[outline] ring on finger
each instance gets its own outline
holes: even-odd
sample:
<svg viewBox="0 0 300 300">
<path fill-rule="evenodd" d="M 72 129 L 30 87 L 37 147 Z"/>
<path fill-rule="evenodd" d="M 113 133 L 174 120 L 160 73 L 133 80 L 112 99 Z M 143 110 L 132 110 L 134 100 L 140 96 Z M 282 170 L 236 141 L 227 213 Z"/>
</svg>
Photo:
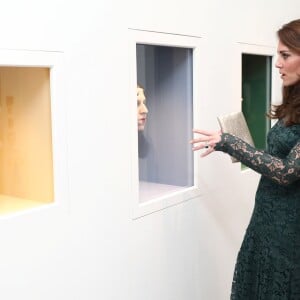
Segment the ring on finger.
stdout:
<svg viewBox="0 0 300 300">
<path fill-rule="evenodd" d="M 205 144 L 205 148 L 209 148 L 209 142 L 207 141 L 205 141 L 204 146 Z"/>
</svg>

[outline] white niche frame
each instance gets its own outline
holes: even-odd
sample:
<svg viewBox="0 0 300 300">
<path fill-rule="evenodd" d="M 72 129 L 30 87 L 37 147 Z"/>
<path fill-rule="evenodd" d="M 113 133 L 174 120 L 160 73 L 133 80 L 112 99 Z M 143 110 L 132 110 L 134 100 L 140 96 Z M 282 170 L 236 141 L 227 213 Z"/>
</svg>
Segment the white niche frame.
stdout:
<svg viewBox="0 0 300 300">
<path fill-rule="evenodd" d="M 66 118 L 66 98 L 64 92 L 64 84 L 65 80 L 63 72 L 63 59 L 64 53 L 60 51 L 32 50 L 18 49 L 10 49 L 0 48 L 0 67 L 12 67 L 49 68 L 50 80 L 50 95 L 51 117 L 52 160 L 53 164 L 53 193 L 54 197 L 52 202 L 48 203 L 42 203 L 38 207 L 27 208 L 6 214 L 0 215 L 0 219 L 5 219 L 34 212 L 36 213 L 42 210 L 68 210 L 68 199 L 67 147 Z"/>
<path fill-rule="evenodd" d="M 137 69 L 136 56 L 136 44 L 143 44 L 157 46 L 166 46 L 192 49 L 193 71 L 192 79 L 193 85 L 193 127 L 197 129 L 199 122 L 199 91 L 198 80 L 201 43 L 201 37 L 174 34 L 133 29 L 128 29 L 129 43 L 129 60 L 128 64 L 129 74 L 129 97 L 128 101 L 130 108 L 131 116 L 130 114 L 131 142 L 131 192 L 132 210 L 133 220 L 192 199 L 203 194 L 198 174 L 199 157 L 199 153 L 194 153 L 193 158 L 194 163 L 193 167 L 194 175 L 193 186 L 180 189 L 152 199 L 145 202 L 140 202 L 139 191 L 139 186 L 138 143 L 138 136 L 136 120 L 136 102 L 131 100 L 136 98 Z"/>
</svg>

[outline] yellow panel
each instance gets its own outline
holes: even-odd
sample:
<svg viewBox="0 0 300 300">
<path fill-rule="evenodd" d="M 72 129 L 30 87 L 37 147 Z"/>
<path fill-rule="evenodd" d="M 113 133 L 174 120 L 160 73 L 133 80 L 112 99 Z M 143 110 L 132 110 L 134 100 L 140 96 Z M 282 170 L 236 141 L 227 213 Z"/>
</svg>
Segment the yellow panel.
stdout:
<svg viewBox="0 0 300 300">
<path fill-rule="evenodd" d="M 23 210 L 31 208 L 38 207 L 42 205 L 46 205 L 44 203 L 23 198 L 12 197 L 3 195 L 0 195 L 0 214 L 2 215 L 6 215 L 11 213 L 23 211 Z"/>
<path fill-rule="evenodd" d="M 15 199 L 24 199 L 23 207 L 26 203 L 32 205 L 31 201 L 41 203 L 48 203 L 53 201 L 53 174 L 52 151 L 51 128 L 50 85 L 49 72 L 49 68 L 11 67 L 0 67 L 0 194 L 13 197 L 5 204 L 6 210 L 9 205 L 13 208 L 19 200 Z M 0 198 L 0 213 L 2 212 L 1 205 L 2 198 Z"/>
</svg>

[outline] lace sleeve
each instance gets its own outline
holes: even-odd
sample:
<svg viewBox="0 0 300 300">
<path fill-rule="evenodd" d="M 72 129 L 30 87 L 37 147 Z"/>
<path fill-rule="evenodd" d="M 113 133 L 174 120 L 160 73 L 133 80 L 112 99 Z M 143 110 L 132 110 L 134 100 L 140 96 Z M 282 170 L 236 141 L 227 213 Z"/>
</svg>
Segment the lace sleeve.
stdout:
<svg viewBox="0 0 300 300">
<path fill-rule="evenodd" d="M 283 159 L 278 158 L 269 154 L 264 151 L 258 150 L 237 137 L 227 133 L 223 133 L 220 142 L 216 144 L 215 149 L 217 151 L 222 151 L 231 155 L 247 166 L 259 173 L 273 180 L 282 185 L 288 185 L 300 179 L 300 141 L 293 147 L 288 155 Z"/>
</svg>

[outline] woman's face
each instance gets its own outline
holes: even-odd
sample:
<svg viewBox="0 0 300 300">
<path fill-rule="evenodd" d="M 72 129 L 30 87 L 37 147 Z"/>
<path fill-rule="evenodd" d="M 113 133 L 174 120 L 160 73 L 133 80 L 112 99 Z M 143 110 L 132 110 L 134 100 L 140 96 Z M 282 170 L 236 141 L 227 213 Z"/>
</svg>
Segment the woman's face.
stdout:
<svg viewBox="0 0 300 300">
<path fill-rule="evenodd" d="M 144 89 L 137 87 L 137 120 L 138 130 L 140 131 L 144 130 L 145 125 L 147 117 L 148 110 L 145 103 L 146 103 L 146 98 L 144 94 Z"/>
<path fill-rule="evenodd" d="M 280 75 L 281 73 L 281 78 L 283 82 L 283 86 L 289 86 L 294 84 L 300 81 L 300 55 L 289 48 L 280 41 L 279 40 L 277 52 L 278 52 L 278 58 L 276 64 L 276 66 L 279 70 Z"/>
</svg>

